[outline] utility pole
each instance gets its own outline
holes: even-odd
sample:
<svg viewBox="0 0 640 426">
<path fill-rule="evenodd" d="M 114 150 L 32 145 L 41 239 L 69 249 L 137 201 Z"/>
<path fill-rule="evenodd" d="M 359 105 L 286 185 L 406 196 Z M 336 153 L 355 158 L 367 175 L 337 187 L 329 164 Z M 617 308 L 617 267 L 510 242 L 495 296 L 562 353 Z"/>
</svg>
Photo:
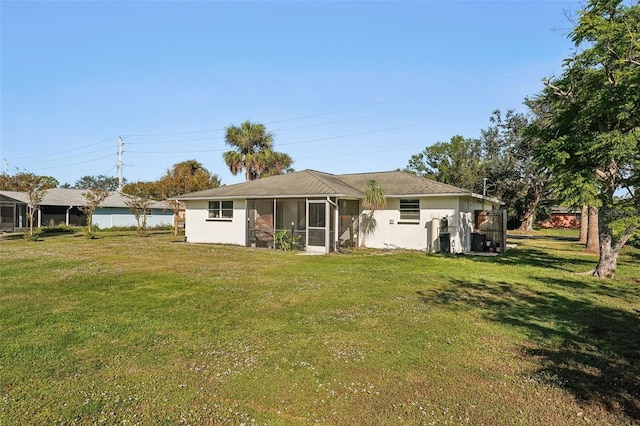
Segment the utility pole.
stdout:
<svg viewBox="0 0 640 426">
<path fill-rule="evenodd" d="M 487 190 L 487 184 L 488 178 L 484 177 L 486 178 L 483 178 L 483 199 L 482 204 L 483 202 L 482 210 L 485 211 L 485 205 Z"/>
<path fill-rule="evenodd" d="M 3 164 L 3 175 L 7 175 L 8 171 L 8 163 L 5 157 Z"/>
<path fill-rule="evenodd" d="M 118 172 L 118 192 L 122 192 L 124 179 L 123 176 L 123 154 L 124 138 L 121 136 L 119 137 L 118 152 L 117 168 Z"/>
</svg>

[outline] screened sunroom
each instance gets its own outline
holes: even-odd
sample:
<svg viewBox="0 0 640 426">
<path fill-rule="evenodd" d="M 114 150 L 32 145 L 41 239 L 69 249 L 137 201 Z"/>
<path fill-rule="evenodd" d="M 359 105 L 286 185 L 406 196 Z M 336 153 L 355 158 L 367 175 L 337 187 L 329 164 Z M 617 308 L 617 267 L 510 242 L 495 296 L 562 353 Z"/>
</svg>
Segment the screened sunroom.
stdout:
<svg viewBox="0 0 640 426">
<path fill-rule="evenodd" d="M 280 239 L 288 238 L 293 248 L 314 252 L 330 252 L 335 250 L 336 244 L 341 245 L 353 246 L 356 233 L 353 228 L 357 218 L 359 205 L 357 200 L 338 200 L 334 197 L 322 198 L 290 198 L 248 199 L 246 204 L 247 230 L 247 247 L 275 247 Z"/>
</svg>

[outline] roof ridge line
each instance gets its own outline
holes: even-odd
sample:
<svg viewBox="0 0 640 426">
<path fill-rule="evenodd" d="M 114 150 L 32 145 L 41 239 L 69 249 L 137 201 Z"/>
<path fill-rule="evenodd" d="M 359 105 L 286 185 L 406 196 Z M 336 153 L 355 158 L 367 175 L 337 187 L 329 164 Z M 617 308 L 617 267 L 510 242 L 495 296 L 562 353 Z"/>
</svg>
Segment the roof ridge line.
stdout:
<svg viewBox="0 0 640 426">
<path fill-rule="evenodd" d="M 306 169 L 306 171 L 314 172 L 313 174 L 314 178 L 315 178 L 321 181 L 325 184 L 335 190 L 334 185 L 330 184 L 332 183 L 327 182 L 324 176 L 317 176 L 316 173 L 321 174 L 328 175 L 334 178 L 339 181 L 342 185 L 346 186 L 352 189 L 356 192 L 358 193 L 362 193 L 360 190 L 349 184 L 343 181 L 340 177 L 340 175 L 336 175 L 331 173 L 325 172 L 314 171 L 309 169 Z"/>
</svg>

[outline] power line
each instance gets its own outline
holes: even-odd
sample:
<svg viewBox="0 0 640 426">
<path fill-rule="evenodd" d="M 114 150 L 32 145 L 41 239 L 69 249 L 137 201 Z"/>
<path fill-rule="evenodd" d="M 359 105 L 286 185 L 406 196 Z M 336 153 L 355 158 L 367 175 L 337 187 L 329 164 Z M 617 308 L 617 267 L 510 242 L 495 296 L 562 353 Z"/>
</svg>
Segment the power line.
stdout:
<svg viewBox="0 0 640 426">
<path fill-rule="evenodd" d="M 374 114 L 370 115 L 351 118 L 340 120 L 336 120 L 328 122 L 319 123 L 287 128 L 283 129 L 275 129 L 274 132 L 281 132 L 285 131 L 296 130 L 305 128 L 318 127 L 326 125 L 339 123 L 358 120 L 386 115 L 383 113 L 379 114 Z"/>
<path fill-rule="evenodd" d="M 304 144 L 332 140 L 378 133 L 414 127 L 422 126 L 444 121 L 476 115 L 480 113 L 470 113 L 456 116 L 447 117 L 440 119 L 420 122 L 380 129 L 366 131 L 327 137 L 292 142 L 280 143 L 277 146 L 286 146 Z M 201 153 L 224 152 L 226 149 L 210 149 L 208 150 L 169 151 L 127 151 L 128 153 L 139 154 L 182 154 Z"/>
<path fill-rule="evenodd" d="M 58 166 L 43 167 L 39 167 L 36 169 L 41 170 L 47 170 L 56 169 L 67 168 L 67 167 L 79 165 L 84 164 L 90 162 L 99 161 L 99 160 L 111 157 L 113 156 L 111 155 L 101 157 L 83 161 L 78 163 L 67 164 Z"/>
<path fill-rule="evenodd" d="M 200 153 L 219 152 L 223 152 L 226 150 L 224 149 L 215 149 L 211 150 L 200 150 L 178 151 L 126 151 L 127 153 L 136 154 L 181 154 Z"/>
<path fill-rule="evenodd" d="M 216 132 L 224 131 L 224 128 L 217 128 L 219 129 L 203 130 L 188 131 L 178 132 L 161 133 L 151 134 L 126 134 L 122 137 L 148 137 L 169 136 L 173 136 L 187 134 L 209 133 Z"/>
<path fill-rule="evenodd" d="M 316 155 L 308 157 L 301 157 L 295 159 L 297 160 L 304 160 L 322 158 L 337 158 L 349 156 L 363 156 L 367 155 L 391 152 L 406 151 L 418 149 L 422 149 L 425 147 L 421 146 L 419 147 L 393 148 L 394 149 L 377 150 L 373 151 L 371 150 L 354 152 L 350 153 L 341 153 L 337 154 L 316 156 Z"/>
<path fill-rule="evenodd" d="M 110 138 L 99 141 L 85 146 L 81 148 L 76 148 L 65 151 L 58 152 L 54 155 L 58 155 L 77 151 L 78 149 L 82 149 L 101 144 L 112 140 L 118 138 L 116 137 L 110 137 Z M 19 160 L 37 158 L 49 157 L 52 155 L 50 154 L 43 154 L 39 155 L 23 157 L 13 157 L 12 160 Z M 96 152 L 100 152 L 98 151 L 93 151 Z"/>
<path fill-rule="evenodd" d="M 270 125 L 295 121 L 303 120 L 352 111 L 407 101 L 413 99 L 428 97 L 436 93 L 446 93 L 452 90 L 448 86 L 440 89 L 408 96 L 376 102 L 369 103 L 348 107 L 336 109 L 331 111 L 266 122 L 265 125 Z M 128 134 L 122 136 L 124 137 L 148 137 L 171 136 L 225 131 L 227 128 L 216 128 L 218 129 L 199 130 L 146 134 Z M 486 78 L 469 81 L 464 84 L 456 86 L 457 90 L 463 87 L 477 86 L 480 84 L 495 80 L 502 79 L 507 76 L 521 73 L 523 69 L 519 69 L 499 74 L 495 74 Z M 555 61 L 541 64 L 534 68 L 526 67 L 527 71 L 544 68 L 550 65 L 556 65 Z"/>
<path fill-rule="evenodd" d="M 266 125 L 293 121 L 322 116 L 379 105 L 389 104 L 405 100 L 427 96 L 431 93 L 374 103 L 323 113 L 276 121 L 267 122 Z M 306 141 L 277 144 L 281 146 L 306 143 L 335 139 L 393 130 L 410 127 L 472 115 L 478 114 L 476 113 L 466 115 L 450 117 L 440 120 L 418 123 L 378 130 L 331 137 Z M 387 113 L 380 113 L 371 115 L 306 125 L 275 130 L 282 132 L 304 128 L 317 127 L 333 124 L 384 115 Z M 214 138 L 205 138 L 183 139 L 155 142 L 129 142 L 128 145 L 144 145 L 167 144 L 188 142 L 207 141 L 216 142 L 225 140 L 221 136 Z M 148 153 L 158 154 L 187 153 L 191 152 L 195 153 L 214 152 L 219 150 L 200 150 L 198 151 L 157 151 Z M 191 132 L 180 132 L 165 134 L 155 134 L 158 136 L 210 132 L 208 131 L 193 131 Z M 506 93 L 514 89 L 510 89 L 493 92 L 495 94 Z M 146 153 L 137 150 L 136 153 Z M 226 129 L 217 129 L 223 131 Z M 484 81 L 491 79 L 485 79 Z"/>
<path fill-rule="evenodd" d="M 431 124 L 438 122 L 445 121 L 450 119 L 461 118 L 476 115 L 479 113 L 470 113 L 468 114 L 462 115 L 435 120 L 428 121 L 415 123 L 387 128 L 368 131 L 335 136 L 330 137 L 306 140 L 294 142 L 284 143 L 280 144 L 280 146 L 285 146 L 310 143 L 331 140 L 364 135 L 383 132 L 402 129 L 407 128 Z"/>
<path fill-rule="evenodd" d="M 195 139 L 189 139 L 173 140 L 169 141 L 149 142 L 128 142 L 127 145 L 153 145 L 164 144 L 181 143 L 186 142 L 205 141 L 210 140 L 208 141 L 213 141 L 213 139 L 211 138 L 197 138 Z M 215 138 L 221 140 L 223 139 L 221 138 Z"/>
<path fill-rule="evenodd" d="M 274 129 L 274 132 L 282 132 L 306 128 L 317 127 L 333 124 L 364 119 L 384 115 L 384 112 L 379 114 L 375 114 L 364 116 L 355 117 L 351 118 L 307 125 L 280 129 Z M 128 142 L 127 145 L 153 145 L 168 144 L 189 142 L 208 141 L 214 142 L 219 141 L 224 141 L 224 137 L 217 137 L 215 138 L 208 137 L 204 138 L 183 139 L 163 141 L 143 142 Z M 193 133 L 199 133 L 197 132 L 187 132 L 184 134 Z M 158 134 L 158 136 L 164 136 L 167 134 Z M 142 136 L 140 135 L 127 135 L 130 136 Z M 219 131 L 223 131 L 227 129 L 219 129 Z M 152 136 L 150 135 L 142 135 L 145 136 Z M 176 135 L 182 133 L 175 133 Z"/>
<path fill-rule="evenodd" d="M 479 114 L 471 113 L 456 116 L 390 127 L 312 139 L 281 143 L 277 146 L 288 146 L 348 138 L 426 125 L 447 120 Z M 330 111 L 268 122 L 268 125 L 304 120 L 372 107 L 391 104 L 432 95 L 434 93 L 447 92 L 449 88 L 415 95 L 343 108 Z M 82 153 L 77 152 L 114 140 L 118 137 L 114 136 L 87 145 L 83 147 L 71 149 L 55 153 L 55 156 L 44 154 L 30 156 L 11 158 L 11 160 L 24 160 L 44 158 L 48 161 L 81 157 L 104 151 L 111 148 L 100 149 Z M 202 137 L 188 139 L 151 142 L 127 142 L 128 145 L 155 145 L 207 141 L 214 143 L 223 141 L 223 137 Z M 325 126 L 338 123 L 389 114 L 385 112 L 366 116 L 347 118 L 281 129 L 277 131 L 282 132 L 306 128 Z M 205 130 L 197 130 L 178 132 L 146 134 L 131 134 L 125 136 L 136 137 L 153 137 L 198 134 L 224 131 L 224 128 Z M 126 151 L 131 154 L 194 154 L 224 152 L 226 149 L 205 149 L 206 150 L 170 151 Z M 49 170 L 65 168 L 110 157 L 110 155 L 83 161 L 82 162 L 42 168 L 42 170 Z M 467 85 L 483 81 L 499 78 L 499 76 L 494 76 L 490 78 L 467 83 Z M 60 154 L 74 153 L 73 155 L 60 157 Z M 498 92 L 498 94 L 512 89 L 504 90 Z"/>
<path fill-rule="evenodd" d="M 29 161 L 28 164 L 37 164 L 45 162 L 50 162 L 54 161 L 70 159 L 70 158 L 83 157 L 87 155 L 95 154 L 101 152 L 107 151 L 113 149 L 113 147 L 109 147 L 80 154 L 75 155 L 61 156 L 63 157 L 57 156 L 54 157 L 50 156 L 46 156 L 46 159 L 35 161 Z"/>
</svg>

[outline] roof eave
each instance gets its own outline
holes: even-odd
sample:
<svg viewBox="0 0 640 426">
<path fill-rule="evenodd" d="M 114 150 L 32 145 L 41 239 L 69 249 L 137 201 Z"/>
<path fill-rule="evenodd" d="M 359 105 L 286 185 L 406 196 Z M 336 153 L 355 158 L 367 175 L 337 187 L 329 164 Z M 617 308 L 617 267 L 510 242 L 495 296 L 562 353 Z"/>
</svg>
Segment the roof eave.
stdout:
<svg viewBox="0 0 640 426">
<path fill-rule="evenodd" d="M 284 195 L 280 194 L 262 195 L 225 195 L 219 196 L 213 195 L 193 197 L 178 197 L 172 198 L 169 200 L 186 201 L 218 200 L 243 199 L 288 199 L 311 198 L 321 198 L 332 197 L 351 198 L 356 199 L 361 198 L 361 195 L 339 193 L 341 194 L 294 194 Z"/>
<path fill-rule="evenodd" d="M 475 198 L 487 201 L 501 205 L 505 205 L 505 202 L 495 198 L 481 195 L 481 194 L 472 193 L 468 194 L 473 198 Z"/>
<path fill-rule="evenodd" d="M 454 197 L 469 196 L 471 193 L 410 193 L 406 194 L 385 194 L 385 198 L 405 198 L 412 197 L 416 198 L 447 197 Z"/>
</svg>

